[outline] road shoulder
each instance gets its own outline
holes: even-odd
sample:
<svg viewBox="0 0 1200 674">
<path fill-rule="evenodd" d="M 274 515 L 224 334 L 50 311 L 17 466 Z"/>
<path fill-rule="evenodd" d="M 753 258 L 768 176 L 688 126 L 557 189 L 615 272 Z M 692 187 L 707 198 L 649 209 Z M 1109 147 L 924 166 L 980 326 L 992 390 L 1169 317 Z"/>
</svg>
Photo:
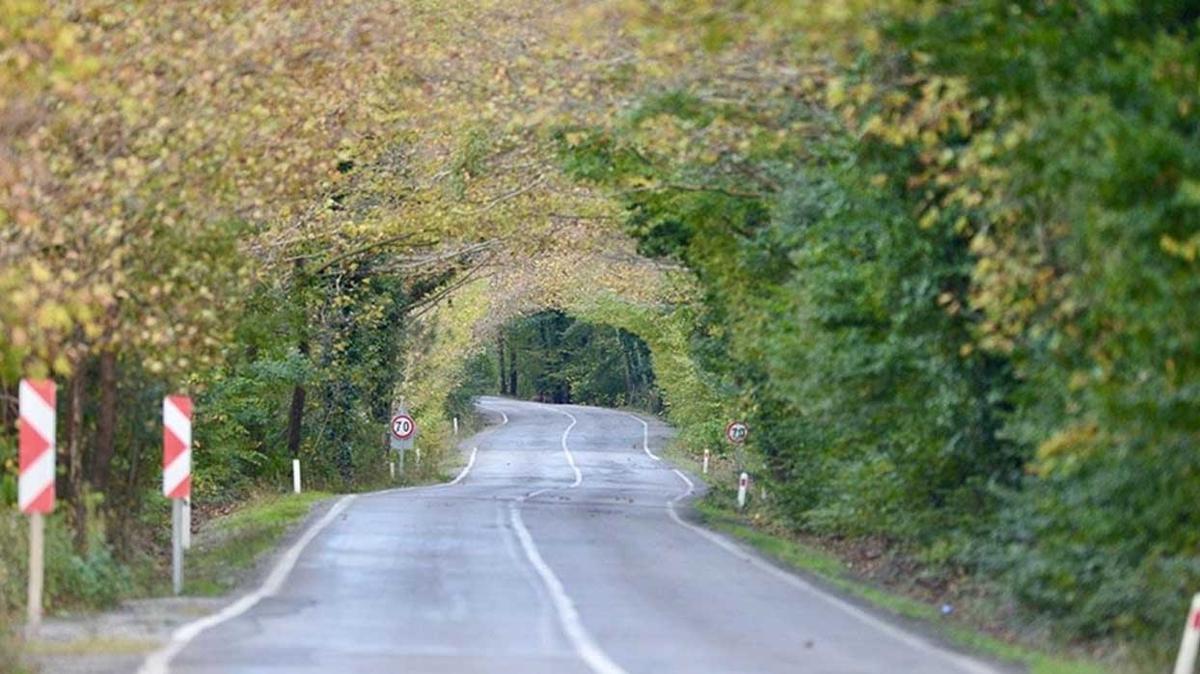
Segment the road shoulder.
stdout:
<svg viewBox="0 0 1200 674">
<path fill-rule="evenodd" d="M 328 494 L 312 492 L 300 495 L 281 495 L 259 498 L 242 508 L 209 521 L 196 535 L 187 563 L 188 576 L 184 596 L 126 599 L 114 610 L 67 616 L 48 617 L 36 639 L 26 644 L 26 657 L 43 671 L 70 674 L 125 674 L 136 670 L 146 655 L 161 647 L 178 627 L 216 612 L 258 587 L 283 553 L 338 500 Z"/>
</svg>

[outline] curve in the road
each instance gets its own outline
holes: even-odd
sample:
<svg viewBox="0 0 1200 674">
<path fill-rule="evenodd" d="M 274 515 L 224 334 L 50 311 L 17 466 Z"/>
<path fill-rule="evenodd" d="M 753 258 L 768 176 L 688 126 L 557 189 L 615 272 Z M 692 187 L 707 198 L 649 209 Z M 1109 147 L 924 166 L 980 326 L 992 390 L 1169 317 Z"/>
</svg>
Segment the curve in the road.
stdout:
<svg viewBox="0 0 1200 674">
<path fill-rule="evenodd" d="M 574 406 L 552 406 L 490 397 L 480 404 L 503 421 L 475 437 L 478 445 L 455 480 L 436 487 L 406 488 L 341 499 L 286 552 L 262 587 L 213 616 L 185 625 L 141 670 L 146 674 L 162 674 L 169 667 L 178 674 L 244 672 L 495 672 L 565 674 L 780 672 L 992 674 L 1000 670 L 944 648 L 825 591 L 684 517 L 681 505 L 698 491 L 690 476 L 666 464 L 651 450 L 651 424 L 626 412 Z M 661 440 L 667 430 L 655 421 L 654 437 Z M 639 420 L 637 432 L 626 420 Z"/>
</svg>

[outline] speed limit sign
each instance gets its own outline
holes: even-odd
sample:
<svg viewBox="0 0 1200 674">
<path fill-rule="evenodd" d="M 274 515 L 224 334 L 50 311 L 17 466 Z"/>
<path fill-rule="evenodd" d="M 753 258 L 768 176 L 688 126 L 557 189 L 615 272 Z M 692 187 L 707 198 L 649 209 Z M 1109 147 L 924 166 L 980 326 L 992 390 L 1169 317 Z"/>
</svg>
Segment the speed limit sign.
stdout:
<svg viewBox="0 0 1200 674">
<path fill-rule="evenodd" d="M 740 444 L 744 443 L 749 432 L 748 426 L 744 422 L 738 421 L 733 421 L 728 424 L 726 428 L 726 437 L 728 441 L 734 444 Z"/>
<path fill-rule="evenodd" d="M 391 419 L 391 430 L 392 434 L 396 439 L 405 440 L 412 438 L 416 429 L 415 423 L 411 416 L 404 414 L 398 414 Z"/>
</svg>

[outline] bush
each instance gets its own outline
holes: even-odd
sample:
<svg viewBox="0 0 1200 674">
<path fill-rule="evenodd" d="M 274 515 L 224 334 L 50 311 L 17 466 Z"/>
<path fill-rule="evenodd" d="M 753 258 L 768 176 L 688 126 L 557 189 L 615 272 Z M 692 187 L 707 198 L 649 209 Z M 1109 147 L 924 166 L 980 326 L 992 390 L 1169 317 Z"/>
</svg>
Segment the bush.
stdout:
<svg viewBox="0 0 1200 674">
<path fill-rule="evenodd" d="M 132 579 L 128 568 L 115 558 L 103 535 L 103 524 L 93 511 L 87 534 L 87 551 L 80 555 L 74 548 L 73 531 L 61 509 L 46 519 L 45 544 L 45 606 L 48 611 L 107 608 L 132 592 Z M 7 506 L 0 513 L 0 614 L 17 614 L 25 610 L 28 575 L 28 517 Z M 96 502 L 92 499 L 92 511 Z"/>
</svg>

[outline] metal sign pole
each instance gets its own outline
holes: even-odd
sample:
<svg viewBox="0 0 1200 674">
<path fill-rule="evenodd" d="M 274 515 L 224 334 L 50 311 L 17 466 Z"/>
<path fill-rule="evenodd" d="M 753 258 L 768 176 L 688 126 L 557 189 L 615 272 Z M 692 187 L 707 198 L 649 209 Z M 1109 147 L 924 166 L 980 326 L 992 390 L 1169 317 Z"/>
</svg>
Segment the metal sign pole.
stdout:
<svg viewBox="0 0 1200 674">
<path fill-rule="evenodd" d="M 188 498 L 182 499 L 182 510 L 183 514 L 182 519 L 181 535 L 182 541 L 182 549 L 186 551 L 190 549 L 191 545 L 191 531 L 192 513 L 191 500 L 189 496 Z"/>
<path fill-rule="evenodd" d="M 172 499 L 172 574 L 173 590 L 176 597 L 182 593 L 183 574 L 183 538 L 182 534 L 183 516 L 183 506 L 182 499 Z"/>
<path fill-rule="evenodd" d="M 29 548 L 30 556 L 29 579 L 27 603 L 27 633 L 30 637 L 36 633 L 41 623 L 43 606 L 44 566 L 44 534 L 45 524 L 44 515 L 38 511 L 30 514 L 30 529 Z"/>
</svg>

